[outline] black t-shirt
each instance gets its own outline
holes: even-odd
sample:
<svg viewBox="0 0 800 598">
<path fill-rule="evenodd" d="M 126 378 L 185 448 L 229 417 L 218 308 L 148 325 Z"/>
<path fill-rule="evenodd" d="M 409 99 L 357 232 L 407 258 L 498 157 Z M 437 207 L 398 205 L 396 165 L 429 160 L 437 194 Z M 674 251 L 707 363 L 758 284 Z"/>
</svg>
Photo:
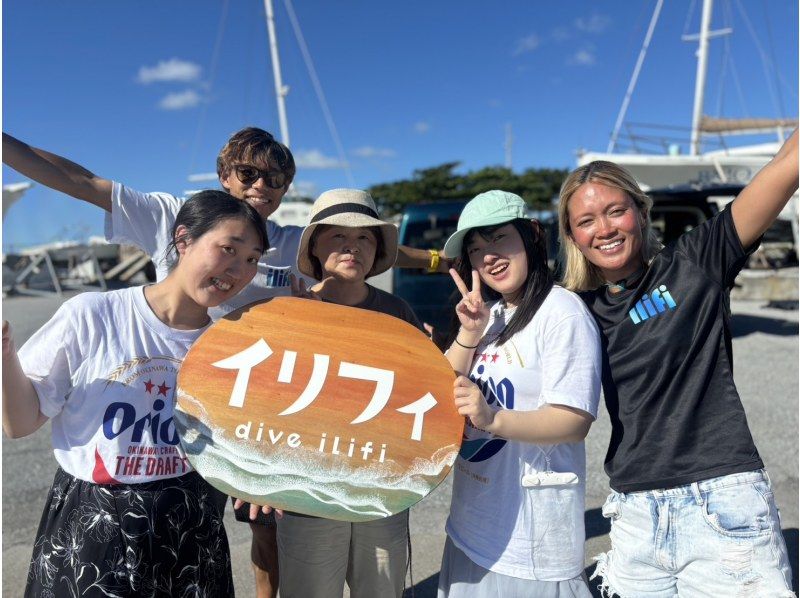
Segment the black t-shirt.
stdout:
<svg viewBox="0 0 800 598">
<path fill-rule="evenodd" d="M 605 464 L 611 487 L 620 493 L 674 487 L 705 479 L 763 467 L 747 424 L 745 413 L 733 381 L 731 337 L 729 326 L 729 292 L 737 275 L 756 246 L 743 250 L 729 208 L 683 236 L 656 255 L 637 288 L 612 295 L 606 287 L 580 294 L 596 318 L 604 347 L 603 389 L 612 424 L 612 434 Z"/>
</svg>

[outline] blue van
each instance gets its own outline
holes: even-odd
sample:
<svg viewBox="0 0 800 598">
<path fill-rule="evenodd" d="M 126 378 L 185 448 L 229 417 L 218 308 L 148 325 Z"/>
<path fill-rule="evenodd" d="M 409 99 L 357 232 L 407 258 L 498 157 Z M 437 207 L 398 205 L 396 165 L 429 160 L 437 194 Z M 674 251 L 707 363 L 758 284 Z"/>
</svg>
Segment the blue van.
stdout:
<svg viewBox="0 0 800 598">
<path fill-rule="evenodd" d="M 394 268 L 393 273 L 393 294 L 406 300 L 421 321 L 431 324 L 440 332 L 445 332 L 449 327 L 455 304 L 460 297 L 450 276 L 445 274 L 430 274 L 424 269 Z M 445 241 L 456 231 L 459 215 L 468 200 L 422 203 L 408 206 L 403 214 L 399 229 L 399 243 L 411 247 L 424 249 L 443 248 Z"/>
</svg>

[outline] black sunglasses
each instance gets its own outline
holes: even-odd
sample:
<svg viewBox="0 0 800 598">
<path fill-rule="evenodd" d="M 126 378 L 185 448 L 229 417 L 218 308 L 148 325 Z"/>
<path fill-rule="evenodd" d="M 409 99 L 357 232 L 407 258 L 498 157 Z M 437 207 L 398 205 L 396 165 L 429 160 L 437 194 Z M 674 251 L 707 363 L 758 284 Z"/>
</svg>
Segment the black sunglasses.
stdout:
<svg viewBox="0 0 800 598">
<path fill-rule="evenodd" d="M 260 177 L 264 180 L 266 185 L 270 188 L 275 189 L 283 188 L 286 184 L 287 180 L 287 175 L 280 171 L 265 171 L 249 165 L 234 165 L 233 169 L 239 181 L 246 185 L 253 185 Z"/>
</svg>

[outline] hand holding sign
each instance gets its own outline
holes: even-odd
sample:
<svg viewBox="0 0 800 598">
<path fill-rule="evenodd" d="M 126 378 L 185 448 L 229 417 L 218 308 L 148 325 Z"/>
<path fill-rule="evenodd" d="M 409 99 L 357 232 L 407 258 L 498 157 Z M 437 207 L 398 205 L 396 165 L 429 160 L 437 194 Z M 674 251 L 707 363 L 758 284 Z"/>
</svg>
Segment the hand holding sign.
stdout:
<svg viewBox="0 0 800 598">
<path fill-rule="evenodd" d="M 306 288 L 306 285 L 304 279 L 300 278 L 293 274 L 289 274 L 289 278 L 291 291 L 291 295 L 294 297 L 311 299 L 316 300 L 321 300 L 321 298 L 314 290 Z"/>
<path fill-rule="evenodd" d="M 485 430 L 494 422 L 495 411 L 490 408 L 479 387 L 471 381 L 466 376 L 458 376 L 454 383 L 453 387 L 454 401 L 460 415 L 468 417 L 472 425 L 478 429 Z"/>
<path fill-rule="evenodd" d="M 198 339 L 185 358 L 179 374 L 175 420 L 187 457 L 198 472 L 221 491 L 259 505 L 347 521 L 367 521 L 402 511 L 424 497 L 448 474 L 458 452 L 463 424 L 451 399 L 454 375 L 448 362 L 420 330 L 401 320 L 380 313 L 316 301 L 280 298 L 238 309 L 213 325 Z"/>
</svg>

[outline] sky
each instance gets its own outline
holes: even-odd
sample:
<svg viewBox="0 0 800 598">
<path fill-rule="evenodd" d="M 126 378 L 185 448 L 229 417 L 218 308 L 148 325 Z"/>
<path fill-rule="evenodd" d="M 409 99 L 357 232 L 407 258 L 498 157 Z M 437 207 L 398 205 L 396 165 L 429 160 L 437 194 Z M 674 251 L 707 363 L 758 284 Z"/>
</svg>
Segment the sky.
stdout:
<svg viewBox="0 0 800 598">
<path fill-rule="evenodd" d="M 511 0 L 489 4 L 484 1 L 273 0 L 283 82 L 290 88 L 286 99 L 290 144 L 298 165 L 297 188 L 311 196 L 334 187 L 363 187 L 412 177 L 415 170 L 459 160 L 461 172 L 505 164 L 507 131 L 511 131 L 511 166 L 517 172 L 533 167 L 574 168 L 578 148 L 605 151 L 657 1 Z M 253 124 L 280 136 L 263 0 L 171 0 L 163 3 L 134 0 L 25 0 L 2 5 L 2 131 L 77 162 L 97 174 L 143 191 L 164 191 L 179 195 L 190 189 L 217 186 L 214 180 L 192 181 L 189 176 L 213 172 L 218 151 L 234 131 Z M 798 117 L 798 3 L 793 0 L 716 0 L 712 28 L 732 27 L 733 34 L 711 41 L 705 109 L 711 115 Z M 693 101 L 697 44 L 680 39 L 699 30 L 700 1 L 665 1 L 627 113 L 626 122 L 664 124 L 686 152 Z M 3 250 L 12 251 L 33 244 L 103 234 L 103 211 L 36 184 L 9 211 L 3 223 Z M 332 136 L 290 16 L 295 16 L 338 137 Z M 3 184 L 25 181 L 24 177 L 3 166 Z"/>
</svg>

